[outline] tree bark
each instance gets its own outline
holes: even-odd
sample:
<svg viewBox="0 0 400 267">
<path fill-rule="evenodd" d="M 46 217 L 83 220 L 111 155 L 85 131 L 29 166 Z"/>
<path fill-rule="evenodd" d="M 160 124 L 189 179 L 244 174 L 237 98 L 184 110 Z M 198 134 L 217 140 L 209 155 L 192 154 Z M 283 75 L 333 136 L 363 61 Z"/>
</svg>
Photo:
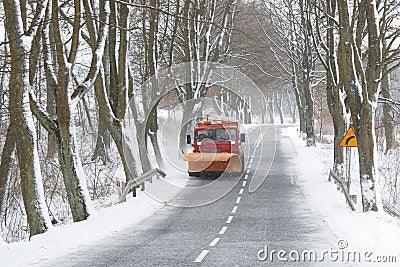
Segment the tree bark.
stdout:
<svg viewBox="0 0 400 267">
<path fill-rule="evenodd" d="M 90 214 L 90 199 L 86 184 L 86 177 L 83 171 L 82 165 L 76 145 L 75 126 L 75 122 L 72 113 L 73 106 L 71 96 L 69 92 L 69 88 L 71 76 L 71 71 L 69 63 L 66 60 L 64 49 L 64 45 L 61 38 L 60 30 L 57 30 L 54 35 L 56 50 L 57 48 L 56 56 L 58 64 L 58 75 L 57 94 L 55 98 L 56 104 L 56 110 L 58 125 L 58 151 L 60 166 L 63 176 L 69 204 L 74 222 L 86 220 Z M 58 0 L 52 0 L 52 21 L 54 29 L 60 29 L 58 18 Z"/>
<path fill-rule="evenodd" d="M 16 152 L 18 159 L 20 171 L 21 187 L 22 194 L 31 236 L 42 233 L 48 230 L 51 224 L 44 198 L 42 178 L 37 147 L 36 132 L 29 104 L 29 61 L 28 57 L 30 49 L 26 44 L 30 37 L 24 35 L 24 29 L 19 8 L 19 3 L 15 0 L 4 0 L 3 4 L 6 20 L 5 26 L 10 42 L 11 68 L 9 87 L 9 100 L 10 122 L 11 127 L 15 127 L 16 143 Z"/>
<path fill-rule="evenodd" d="M 150 12 L 149 30 L 148 39 L 147 59 L 149 71 L 149 79 L 151 79 L 151 99 L 157 98 L 157 87 L 158 79 L 157 74 L 158 62 L 158 40 L 157 36 L 158 26 L 158 12 L 155 10 L 159 4 L 157 0 L 151 0 L 150 5 L 154 8 Z M 163 162 L 159 145 L 158 140 L 158 131 L 157 108 L 153 109 L 150 109 L 150 113 L 148 115 L 147 125 L 145 125 L 146 129 L 145 128 L 146 135 L 150 137 L 150 139 L 156 158 L 157 163 L 162 166 Z M 147 140 L 146 136 L 144 140 L 145 140 Z M 147 142 L 145 141 L 146 146 Z"/>
<path fill-rule="evenodd" d="M 379 33 L 376 16 L 377 12 L 376 7 L 376 2 L 371 2 L 364 0 L 360 2 L 360 5 L 365 6 L 365 10 L 367 19 L 368 41 L 368 52 L 367 67 L 364 71 L 359 53 L 359 49 L 356 45 L 357 36 L 354 40 L 350 23 L 348 4 L 347 0 L 338 0 L 340 31 L 340 37 L 338 51 L 339 59 L 340 81 L 346 91 L 352 119 L 356 134 L 358 145 L 360 172 L 360 179 L 362 199 L 363 211 L 378 211 L 376 196 L 375 180 L 376 174 L 376 161 L 375 154 L 376 150 L 374 121 L 375 113 L 375 106 L 377 102 L 376 96 L 380 85 L 381 72 L 379 68 L 382 56 L 381 51 L 382 47 L 379 38 Z M 358 33 L 363 35 L 363 30 L 359 30 Z"/>
<path fill-rule="evenodd" d="M 392 108 L 389 103 L 383 103 L 383 124 L 385 132 L 385 141 L 386 145 L 385 152 L 386 153 L 391 149 L 393 148 L 393 141 L 395 140 L 394 129 L 394 116 Z M 390 88 L 390 74 L 387 73 L 382 79 L 382 93 L 381 91 L 382 96 L 386 99 L 391 99 Z M 385 67 L 384 72 L 386 72 L 387 68 L 388 67 Z"/>
<path fill-rule="evenodd" d="M 326 87 L 328 107 L 334 124 L 334 160 L 333 169 L 337 172 L 342 175 L 344 168 L 344 159 L 343 148 L 339 146 L 339 145 L 346 130 L 345 112 L 345 108 L 340 95 L 343 93 L 338 85 L 338 68 L 336 52 L 336 45 L 334 31 L 334 21 L 330 18 L 334 18 L 337 9 L 336 0 L 327 0 L 327 28 L 328 26 L 326 40 L 328 52 L 327 51 L 326 66 L 327 78 Z"/>
<path fill-rule="evenodd" d="M 55 116 L 56 110 L 55 106 L 54 93 L 56 89 L 51 87 L 51 82 L 49 82 L 49 77 L 46 78 L 47 86 L 48 90 L 47 91 L 47 102 L 46 109 L 48 113 L 51 117 Z M 56 141 L 53 136 L 53 134 L 48 132 L 47 135 L 47 148 L 46 157 L 49 158 L 53 158 L 57 152 L 57 145 Z M 45 64 L 47 64 L 46 61 Z"/>
<path fill-rule="evenodd" d="M 12 127 L 8 127 L 6 138 L 4 145 L 1 156 L 0 171 L 0 228 L 4 217 L 7 203 L 7 197 L 9 189 L 10 184 L 11 172 L 12 165 L 14 161 L 15 149 L 15 133 L 13 133 Z M 0 243 L 1 241 L 1 235 L 0 237 Z M 1 228 L 0 231 L 1 234 Z"/>
<path fill-rule="evenodd" d="M 281 94 L 278 98 L 278 93 L 274 93 L 274 100 L 276 101 L 274 101 L 278 111 L 280 118 L 280 123 L 283 124 L 284 124 L 284 117 L 282 107 L 282 98 Z"/>
<path fill-rule="evenodd" d="M 315 146 L 314 120 L 314 103 L 312 93 L 311 83 L 312 61 L 312 52 L 311 43 L 310 36 L 311 38 L 310 28 L 307 22 L 308 20 L 307 15 L 309 2 L 301 0 L 299 2 L 301 13 L 301 22 L 303 35 L 302 38 L 304 42 L 304 45 L 301 57 L 301 63 L 302 85 L 304 91 L 305 103 L 306 134 L 307 136 L 307 146 Z"/>
</svg>

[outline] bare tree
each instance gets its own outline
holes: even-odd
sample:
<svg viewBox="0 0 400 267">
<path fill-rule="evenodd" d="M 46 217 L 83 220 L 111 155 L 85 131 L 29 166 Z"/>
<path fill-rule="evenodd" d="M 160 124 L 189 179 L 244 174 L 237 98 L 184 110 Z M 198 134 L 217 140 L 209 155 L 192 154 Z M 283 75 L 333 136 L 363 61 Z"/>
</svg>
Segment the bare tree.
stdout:
<svg viewBox="0 0 400 267">
<path fill-rule="evenodd" d="M 64 178 L 64 182 L 71 211 L 74 221 L 81 221 L 86 219 L 90 214 L 90 198 L 87 190 L 85 173 L 83 172 L 82 165 L 76 145 L 75 126 L 73 113 L 77 102 L 84 93 L 92 87 L 99 71 L 101 63 L 108 26 L 108 0 L 100 1 L 100 25 L 99 36 L 96 43 L 96 49 L 93 53 L 91 67 L 85 79 L 72 95 L 68 92 L 72 82 L 72 70 L 75 60 L 79 43 L 77 40 L 79 38 L 81 15 L 80 8 L 81 2 L 76 0 L 75 19 L 79 22 L 74 24 L 72 39 L 72 44 L 68 54 L 65 48 L 59 22 L 59 8 L 57 0 L 52 0 L 47 7 L 46 21 L 52 21 L 52 26 L 54 30 L 54 46 L 56 50 L 57 71 L 51 64 L 45 64 L 46 78 L 49 86 L 49 93 L 53 93 L 55 99 L 57 120 L 53 120 L 38 104 L 33 95 L 31 95 L 31 106 L 40 122 L 56 139 L 58 147 L 58 151 L 60 166 Z M 52 47 L 49 31 L 49 25 L 45 25 L 43 32 L 44 43 L 45 49 L 44 56 L 47 61 L 51 62 L 52 56 L 50 47 Z"/>
<path fill-rule="evenodd" d="M 18 137 L 15 141 L 16 149 L 16 154 L 18 158 L 20 173 L 22 194 L 31 236 L 45 232 L 51 225 L 46 205 L 45 204 L 42 181 L 42 177 L 40 169 L 36 138 L 36 132 L 29 104 L 29 94 L 30 90 L 29 77 L 29 59 L 30 43 L 37 30 L 38 22 L 43 16 L 47 1 L 40 2 L 37 6 L 34 19 L 31 22 L 28 29 L 26 18 L 26 10 L 20 8 L 22 3 L 16 0 L 2 1 L 6 19 L 5 27 L 9 39 L 10 45 L 11 67 L 9 89 L 10 130 Z"/>
<path fill-rule="evenodd" d="M 344 161 L 343 148 L 340 147 L 339 144 L 346 130 L 345 112 L 344 93 L 344 88 L 339 85 L 339 69 L 337 51 L 337 33 L 335 29 L 336 23 L 335 17 L 337 10 L 337 0 L 326 0 L 325 2 L 319 1 L 314 3 L 314 12 L 315 16 L 312 23 L 311 19 L 309 24 L 315 24 L 312 26 L 313 32 L 313 42 L 321 62 L 326 72 L 326 96 L 329 110 L 333 120 L 334 128 L 334 156 L 333 169 L 340 174 L 343 174 L 344 166 Z M 323 17 L 325 20 L 321 21 Z"/>
</svg>

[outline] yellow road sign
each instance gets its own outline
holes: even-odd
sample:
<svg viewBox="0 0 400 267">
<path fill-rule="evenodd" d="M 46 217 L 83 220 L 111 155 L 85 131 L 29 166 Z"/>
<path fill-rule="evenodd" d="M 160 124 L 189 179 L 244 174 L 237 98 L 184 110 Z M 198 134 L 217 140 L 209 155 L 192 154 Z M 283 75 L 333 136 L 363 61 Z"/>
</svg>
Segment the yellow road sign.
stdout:
<svg viewBox="0 0 400 267">
<path fill-rule="evenodd" d="M 346 133 L 343 137 L 339 145 L 341 146 L 339 147 L 357 147 L 357 141 L 355 132 L 352 126 L 350 126 Z"/>
</svg>

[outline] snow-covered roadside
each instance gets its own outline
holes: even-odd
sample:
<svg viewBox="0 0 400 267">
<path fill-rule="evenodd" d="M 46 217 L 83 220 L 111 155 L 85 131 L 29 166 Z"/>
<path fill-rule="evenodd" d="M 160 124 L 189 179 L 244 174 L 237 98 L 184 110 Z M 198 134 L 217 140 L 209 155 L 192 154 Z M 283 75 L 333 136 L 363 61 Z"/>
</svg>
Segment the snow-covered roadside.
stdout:
<svg viewBox="0 0 400 267">
<path fill-rule="evenodd" d="M 328 222 L 330 226 L 339 238 L 348 241 L 348 249 L 373 252 L 376 255 L 397 256 L 397 265 L 400 261 L 400 221 L 390 216 L 383 211 L 377 213 L 373 212 L 365 213 L 359 211 L 353 212 L 348 208 L 344 197 L 337 189 L 336 185 L 332 182 L 328 182 L 328 171 L 331 166 L 333 149 L 318 143 L 316 147 L 305 147 L 305 141 L 298 137 L 296 126 L 291 128 L 283 129 L 285 135 L 290 137 L 299 156 L 296 163 L 299 175 L 301 185 L 304 186 L 308 201 L 310 202 L 312 207 L 322 215 L 322 219 Z"/>
<path fill-rule="evenodd" d="M 72 253 L 84 247 L 95 243 L 101 239 L 122 231 L 129 226 L 139 223 L 152 215 L 166 205 L 163 203 L 159 202 L 144 192 L 137 190 L 137 198 L 128 197 L 127 202 L 122 204 L 116 204 L 110 207 L 101 209 L 90 216 L 88 220 L 81 222 L 54 227 L 46 233 L 32 237 L 31 241 L 8 244 L 0 242 L 0 260 L 1 266 L 26 266 L 57 258 L 69 253 Z M 168 172 L 166 180 L 174 184 L 182 186 L 186 183 L 187 175 L 178 172 L 174 173 Z M 157 179 L 153 179 L 152 187 L 157 187 Z M 176 192 L 171 192 L 171 198 Z"/>
</svg>

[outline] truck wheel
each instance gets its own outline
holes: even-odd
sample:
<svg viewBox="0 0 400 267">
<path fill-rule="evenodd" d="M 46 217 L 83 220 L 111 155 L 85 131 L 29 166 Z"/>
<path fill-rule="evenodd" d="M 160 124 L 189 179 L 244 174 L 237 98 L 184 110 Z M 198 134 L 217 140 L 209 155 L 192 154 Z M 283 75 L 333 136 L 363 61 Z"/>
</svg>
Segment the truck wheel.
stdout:
<svg viewBox="0 0 400 267">
<path fill-rule="evenodd" d="M 188 172 L 189 176 L 194 177 L 200 177 L 201 176 L 201 172 Z"/>
</svg>

